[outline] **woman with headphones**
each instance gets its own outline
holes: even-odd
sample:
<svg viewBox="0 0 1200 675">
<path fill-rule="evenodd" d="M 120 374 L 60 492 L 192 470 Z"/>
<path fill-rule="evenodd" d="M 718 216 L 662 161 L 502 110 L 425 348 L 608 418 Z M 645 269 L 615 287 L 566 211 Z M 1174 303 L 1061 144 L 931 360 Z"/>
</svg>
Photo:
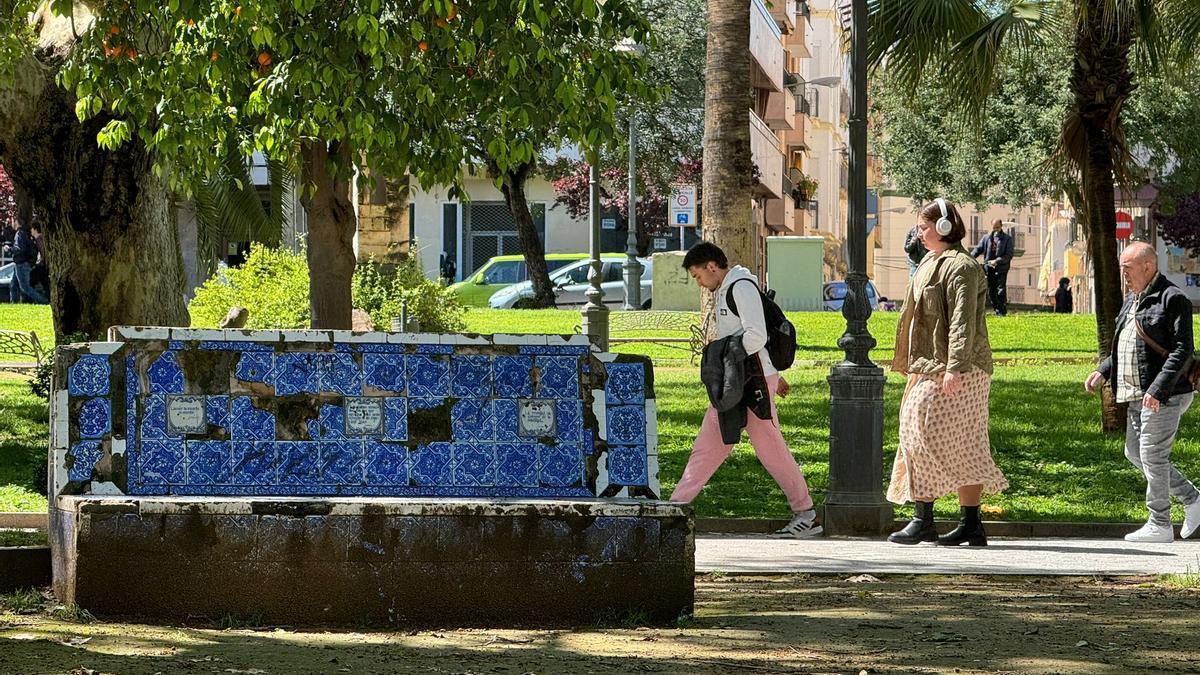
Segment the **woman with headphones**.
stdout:
<svg viewBox="0 0 1200 675">
<path fill-rule="evenodd" d="M 898 326 L 892 370 L 909 377 L 900 410 L 900 439 L 887 496 L 894 503 L 915 502 L 915 518 L 888 540 L 900 544 L 935 542 L 940 545 L 987 546 L 979 512 L 981 495 L 1000 492 L 1009 485 L 992 459 L 988 431 L 988 405 L 992 368 L 992 358 L 985 319 L 986 278 L 982 267 L 960 244 L 967 231 L 955 206 L 941 197 L 921 208 L 918 221 L 919 237 L 928 251 L 910 281 Z M 933 501 L 949 492 L 957 492 L 962 514 L 957 528 L 939 538 L 933 521 Z"/>
</svg>

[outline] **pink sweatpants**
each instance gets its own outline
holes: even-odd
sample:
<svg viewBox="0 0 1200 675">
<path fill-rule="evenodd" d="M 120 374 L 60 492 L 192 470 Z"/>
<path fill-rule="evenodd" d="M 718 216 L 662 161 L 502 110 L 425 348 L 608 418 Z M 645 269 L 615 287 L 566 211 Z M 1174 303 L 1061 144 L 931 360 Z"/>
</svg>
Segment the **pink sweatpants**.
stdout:
<svg viewBox="0 0 1200 675">
<path fill-rule="evenodd" d="M 746 429 L 752 445 L 759 460 L 783 490 L 794 513 L 812 509 L 812 501 L 803 473 L 786 444 L 780 429 L 774 399 L 780 377 L 776 374 L 766 377 L 771 396 L 771 420 L 760 419 L 751 412 L 748 416 Z M 674 502 L 689 503 L 694 499 L 730 453 L 734 446 L 723 442 L 715 409 L 710 406 L 705 415 L 685 470 L 670 499 Z"/>
</svg>

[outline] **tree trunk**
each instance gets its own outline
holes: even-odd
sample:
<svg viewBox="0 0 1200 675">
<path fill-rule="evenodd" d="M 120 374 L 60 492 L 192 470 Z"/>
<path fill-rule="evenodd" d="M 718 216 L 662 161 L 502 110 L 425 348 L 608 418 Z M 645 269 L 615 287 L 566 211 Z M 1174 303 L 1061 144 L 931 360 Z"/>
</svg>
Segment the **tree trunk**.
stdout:
<svg viewBox="0 0 1200 675">
<path fill-rule="evenodd" d="M 355 208 L 351 193 L 352 151 L 348 144 L 336 142 L 310 141 L 302 145 L 302 170 L 305 189 L 303 203 L 307 213 L 308 227 L 307 254 L 310 272 L 310 308 L 312 329 L 350 329 L 352 325 L 352 279 L 356 264 L 353 242 L 356 230 Z"/>
<path fill-rule="evenodd" d="M 44 214 L 54 328 L 59 341 L 78 333 L 102 340 L 111 325 L 187 326 L 189 321 L 184 299 L 184 280 L 178 239 L 165 185 L 151 173 L 152 163 L 143 145 L 135 139 L 111 153 L 96 146 L 96 134 L 110 119 L 102 116 L 80 124 L 74 112 L 75 96 L 54 82 L 62 59 L 73 46 L 68 41 L 24 58 L 6 87 L 0 89 L 0 160 L 39 212 Z"/>
<path fill-rule="evenodd" d="M 527 178 L 535 166 L 531 163 L 524 163 L 503 173 L 502 178 L 501 189 L 511 213 L 517 225 L 520 246 L 525 260 L 534 295 L 531 302 L 532 306 L 539 308 L 554 308 L 556 298 L 548 273 L 545 257 L 544 245 L 536 230 L 526 196 L 525 190 Z M 494 178 L 500 175 L 499 167 L 489 161 L 489 173 Z"/>
<path fill-rule="evenodd" d="M 1084 22 L 1077 27 L 1074 61 L 1070 80 L 1076 112 L 1079 118 L 1084 140 L 1083 157 L 1076 158 L 1081 169 L 1085 227 L 1088 234 L 1088 248 L 1093 267 L 1093 289 L 1095 300 L 1099 358 L 1110 354 L 1115 332 L 1115 322 L 1123 301 L 1116 238 L 1115 170 L 1123 152 L 1120 112 L 1126 99 L 1133 89 L 1129 58 L 1134 31 L 1127 17 L 1115 18 L 1104 0 L 1089 0 Z M 1102 424 L 1105 431 L 1124 430 L 1125 420 L 1107 386 L 1102 396 Z"/>
<path fill-rule="evenodd" d="M 748 46 L 750 42 L 750 3 L 740 0 L 709 0 L 705 81 L 704 154 L 702 189 L 704 204 L 703 238 L 716 244 L 724 250 L 731 263 L 754 267 L 754 233 L 751 208 L 752 166 L 750 143 L 751 78 Z"/>
</svg>

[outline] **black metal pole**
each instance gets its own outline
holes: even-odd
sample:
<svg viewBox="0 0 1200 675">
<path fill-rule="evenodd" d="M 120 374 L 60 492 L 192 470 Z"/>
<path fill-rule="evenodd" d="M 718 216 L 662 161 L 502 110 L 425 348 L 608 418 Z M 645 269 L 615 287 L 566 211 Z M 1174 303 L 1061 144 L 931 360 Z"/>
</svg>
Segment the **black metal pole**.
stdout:
<svg viewBox="0 0 1200 675">
<path fill-rule="evenodd" d="M 872 310 L 867 297 L 866 248 L 867 90 L 867 0 L 853 0 L 851 27 L 851 106 L 849 118 L 849 168 L 848 231 L 849 273 L 847 277 L 847 291 L 842 310 L 848 327 L 837 343 L 845 352 L 845 359 L 833 368 L 828 380 L 831 388 L 830 478 L 829 491 L 825 502 L 824 527 L 832 535 L 879 535 L 891 530 L 894 517 L 892 506 L 882 497 L 883 465 L 882 449 L 884 372 L 871 361 L 869 352 L 877 344 L 866 327 Z"/>
</svg>

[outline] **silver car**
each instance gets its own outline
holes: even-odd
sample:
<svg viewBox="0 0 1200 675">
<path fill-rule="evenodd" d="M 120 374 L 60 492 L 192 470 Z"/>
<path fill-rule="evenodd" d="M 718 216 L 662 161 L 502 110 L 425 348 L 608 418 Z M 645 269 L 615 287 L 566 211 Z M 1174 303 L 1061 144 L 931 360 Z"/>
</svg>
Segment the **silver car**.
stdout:
<svg viewBox="0 0 1200 675">
<path fill-rule="evenodd" d="M 582 260 L 559 269 L 549 275 L 554 289 L 557 307 L 581 306 L 587 303 L 586 292 L 589 287 L 588 276 L 589 260 Z M 623 305 L 625 296 L 623 270 L 626 257 L 606 256 L 601 258 L 601 287 L 604 292 L 603 303 L 611 307 Z M 521 301 L 533 297 L 532 282 L 526 281 L 503 288 L 490 297 L 489 306 L 494 309 L 511 309 Z M 638 258 L 644 269 L 641 278 L 641 297 L 643 309 L 651 307 L 652 264 L 650 259 Z"/>
</svg>

